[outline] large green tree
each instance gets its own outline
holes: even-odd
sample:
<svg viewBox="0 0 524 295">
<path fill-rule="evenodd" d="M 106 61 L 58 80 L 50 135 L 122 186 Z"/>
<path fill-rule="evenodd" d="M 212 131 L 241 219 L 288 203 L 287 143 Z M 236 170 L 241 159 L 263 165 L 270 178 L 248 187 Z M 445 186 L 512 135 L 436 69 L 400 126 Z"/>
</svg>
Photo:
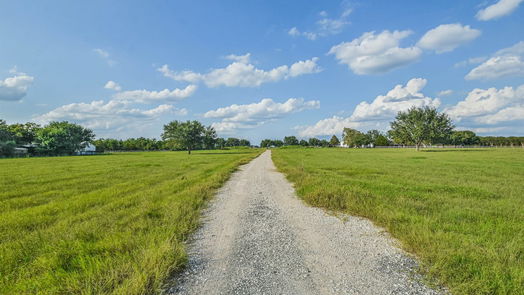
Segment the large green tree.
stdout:
<svg viewBox="0 0 524 295">
<path fill-rule="evenodd" d="M 94 140 L 95 135 L 92 130 L 88 129 L 76 124 L 65 121 L 60 122 L 52 122 L 37 131 L 36 135 L 40 146 L 38 147 L 41 153 L 55 155 L 62 155 L 66 154 L 70 155 L 77 151 L 81 150 Z"/>
<path fill-rule="evenodd" d="M 203 141 L 206 128 L 200 122 L 196 121 L 190 121 L 182 122 L 176 120 L 164 125 L 164 131 L 162 134 L 162 139 L 173 143 L 177 147 L 188 151 L 188 154 L 191 154 L 191 151 L 202 146 Z"/>
<path fill-rule="evenodd" d="M 8 126 L 8 130 L 10 131 L 13 136 L 14 141 L 19 145 L 31 144 L 35 142 L 37 138 L 37 132 L 41 127 L 37 124 L 30 122 L 24 124 L 18 123 L 12 124 Z"/>
<path fill-rule="evenodd" d="M 391 122 L 391 129 L 388 133 L 394 142 L 399 144 L 416 145 L 417 152 L 422 144 L 428 144 L 443 143 L 448 141 L 454 127 L 451 120 L 447 114 L 438 112 L 434 107 L 423 107 L 421 108 L 413 107 L 404 112 L 399 112 L 393 122 Z"/>
</svg>

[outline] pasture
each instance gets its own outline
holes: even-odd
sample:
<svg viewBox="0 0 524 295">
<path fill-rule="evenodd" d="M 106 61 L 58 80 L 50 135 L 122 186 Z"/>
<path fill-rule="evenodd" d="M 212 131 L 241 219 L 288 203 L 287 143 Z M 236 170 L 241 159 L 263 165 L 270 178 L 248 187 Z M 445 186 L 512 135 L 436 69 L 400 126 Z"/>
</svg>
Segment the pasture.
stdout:
<svg viewBox="0 0 524 295">
<path fill-rule="evenodd" d="M 42 294 L 71 293 L 94 294 L 142 294 L 157 291 L 171 272 L 181 267 L 187 259 L 183 242 L 198 225 L 200 210 L 206 202 L 240 164 L 247 162 L 259 154 L 259 150 L 245 149 L 227 151 L 198 151 L 188 156 L 186 152 L 147 152 L 81 157 L 32 158 L 16 159 L 0 159 L 0 294 L 38 293 Z"/>
<path fill-rule="evenodd" d="M 286 148 L 273 150 L 273 159 L 276 165 L 295 185 L 298 194 L 309 204 L 335 211 L 366 217 L 385 228 L 402 243 L 403 248 L 419 257 L 422 262 L 422 271 L 446 286 L 455 294 L 524 294 L 524 149 L 439 149 L 417 152 L 410 149 L 349 149 Z"/>
</svg>

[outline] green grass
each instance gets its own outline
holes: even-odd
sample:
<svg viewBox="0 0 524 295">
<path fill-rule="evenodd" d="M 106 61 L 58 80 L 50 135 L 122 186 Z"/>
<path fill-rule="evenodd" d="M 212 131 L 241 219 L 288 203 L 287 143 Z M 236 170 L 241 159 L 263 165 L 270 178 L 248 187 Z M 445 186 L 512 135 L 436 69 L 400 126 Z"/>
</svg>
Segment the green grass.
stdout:
<svg viewBox="0 0 524 295">
<path fill-rule="evenodd" d="M 422 270 L 445 285 L 455 294 L 524 294 L 524 149 L 484 149 L 430 150 L 418 152 L 405 149 L 338 149 L 277 149 L 272 153 L 275 164 L 295 185 L 300 196 L 311 205 L 370 218 L 377 224 L 386 228 L 392 235 L 400 240 L 406 250 L 417 255 L 422 261 Z"/>
<path fill-rule="evenodd" d="M 184 152 L 165 152 L 125 153 L 101 156 L 13 159 L 0 159 L 0 294 L 142 294 L 156 292 L 171 272 L 181 267 L 187 261 L 183 242 L 198 225 L 199 213 L 205 203 L 239 165 L 255 157 L 261 151 L 245 149 L 232 151 L 196 152 L 189 156 Z"/>
</svg>

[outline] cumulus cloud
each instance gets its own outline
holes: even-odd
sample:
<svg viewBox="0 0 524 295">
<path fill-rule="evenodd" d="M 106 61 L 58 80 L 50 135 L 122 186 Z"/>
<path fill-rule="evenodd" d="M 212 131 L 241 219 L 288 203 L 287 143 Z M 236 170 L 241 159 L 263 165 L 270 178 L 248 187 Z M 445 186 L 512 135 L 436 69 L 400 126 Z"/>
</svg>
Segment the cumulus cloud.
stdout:
<svg viewBox="0 0 524 295">
<path fill-rule="evenodd" d="M 425 86 L 427 83 L 427 79 L 415 78 L 408 81 L 406 85 L 397 85 L 385 95 L 379 95 L 370 103 L 363 101 L 356 107 L 351 117 L 355 121 L 384 120 L 388 120 L 392 118 L 400 111 L 404 111 L 414 106 L 419 107 L 427 106 L 436 107 L 440 106 L 440 100 L 437 98 L 434 99 L 426 96 L 420 92 Z"/>
<path fill-rule="evenodd" d="M 165 64 L 157 70 L 163 74 L 163 75 L 177 81 L 181 81 L 193 83 L 203 82 L 209 87 L 227 86 L 228 87 L 254 87 L 259 86 L 264 83 L 274 82 L 302 75 L 316 73 L 322 70 L 317 64 L 318 58 L 316 57 L 308 60 L 296 62 L 290 66 L 284 65 L 266 71 L 261 69 L 256 68 L 253 64 L 249 63 L 250 53 L 242 56 L 231 55 L 226 58 L 235 61 L 224 68 L 214 69 L 207 73 L 203 74 L 190 71 L 183 71 L 179 72 L 173 71 Z"/>
<path fill-rule="evenodd" d="M 35 118 L 36 121 L 44 124 L 53 121 L 58 121 L 65 120 L 78 123 L 89 128 L 96 129 L 112 129 L 131 128 L 152 122 L 164 114 L 170 114 L 183 115 L 187 114 L 187 110 L 183 109 L 177 109 L 170 105 L 160 105 L 154 109 L 142 110 L 137 108 L 133 108 L 124 102 L 112 100 L 106 103 L 102 100 L 98 101 L 93 101 L 89 103 L 73 103 L 61 106 L 49 112 Z"/>
<path fill-rule="evenodd" d="M 449 107 L 444 111 L 457 121 L 469 121 L 486 124 L 493 124 L 508 121 L 520 120 L 524 119 L 524 84 L 515 89 L 512 87 L 505 87 L 501 89 L 494 88 L 482 89 L 475 89 L 470 92 L 463 101 L 458 102 L 455 106 Z"/>
<path fill-rule="evenodd" d="M 333 54 L 340 63 L 347 64 L 354 73 L 361 75 L 383 73 L 413 62 L 420 57 L 422 50 L 417 47 L 411 47 L 403 48 L 399 47 L 400 41 L 410 35 L 412 31 L 395 31 L 391 32 L 387 30 L 377 34 L 374 32 L 368 32 L 350 42 L 343 42 L 331 48 L 328 54 Z"/>
<path fill-rule="evenodd" d="M 475 39 L 481 35 L 481 31 L 472 28 L 468 25 L 464 26 L 459 23 L 453 24 L 444 24 L 430 30 L 424 34 L 417 44 L 420 47 L 424 49 L 434 50 L 438 53 L 442 53 L 451 51 L 458 47 Z"/>
<path fill-rule="evenodd" d="M 24 73 L 18 72 L 15 66 L 9 73 L 14 74 L 14 76 L 3 79 L 5 80 L 0 80 L 0 101 L 18 101 L 25 97 L 27 94 L 28 89 L 32 84 L 35 78 Z"/>
<path fill-rule="evenodd" d="M 166 89 L 159 91 L 139 90 L 135 90 L 125 91 L 117 93 L 113 96 L 116 100 L 137 102 L 144 103 L 148 103 L 160 101 L 173 101 L 180 100 L 186 98 L 190 96 L 196 91 L 197 87 L 196 85 L 189 85 L 183 89 L 177 88 L 173 90 Z"/>
<path fill-rule="evenodd" d="M 399 111 L 404 111 L 412 107 L 425 107 L 423 106 L 437 107 L 441 104 L 439 98 L 431 98 L 424 95 L 421 91 L 427 83 L 427 79 L 417 78 L 413 78 L 404 85 L 397 85 L 391 90 L 384 95 L 379 95 L 370 103 L 364 101 L 357 105 L 351 116 L 344 118 L 345 117 L 334 116 L 330 118 L 321 120 L 311 126 L 300 127 L 299 136 L 312 136 L 340 134 L 344 127 L 356 128 L 361 127 L 385 128 L 389 122 L 394 118 Z"/>
<path fill-rule="evenodd" d="M 121 91 L 122 89 L 120 85 L 113 81 L 109 81 L 105 84 L 104 88 L 107 89 L 109 89 L 117 91 Z"/>
<path fill-rule="evenodd" d="M 112 59 L 111 60 L 110 54 L 105 50 L 98 48 L 93 49 L 93 51 L 101 58 L 106 61 L 109 66 L 114 66 L 116 63 L 117 62 Z"/>
<path fill-rule="evenodd" d="M 239 105 L 235 104 L 214 110 L 209 111 L 204 114 L 204 118 L 211 118 L 220 119 L 222 120 L 211 125 L 220 132 L 226 132 L 241 128 L 252 128 L 266 123 L 266 122 L 278 119 L 290 114 L 309 109 L 314 109 L 319 108 L 320 102 L 315 100 L 307 101 L 301 98 L 291 98 L 282 103 L 276 102 L 269 98 L 263 98 L 260 102 L 249 104 Z"/>
<path fill-rule="evenodd" d="M 483 9 L 477 12 L 476 16 L 477 20 L 486 21 L 499 18 L 510 14 L 517 9 L 521 2 L 523 2 L 524 0 L 499 0 L 498 2 Z"/>
<path fill-rule="evenodd" d="M 490 58 L 470 71 L 465 77 L 466 80 L 476 80 L 474 79 L 487 80 L 496 79 L 504 77 L 524 76 L 524 41 L 520 41 L 520 42 L 510 47 L 498 51 Z"/>
<path fill-rule="evenodd" d="M 345 9 L 338 18 L 329 18 L 327 11 L 322 11 L 318 14 L 321 18 L 315 23 L 315 28 L 310 31 L 301 31 L 295 27 L 291 28 L 288 32 L 289 35 L 294 37 L 301 36 L 306 38 L 310 40 L 315 40 L 320 37 L 338 34 L 342 32 L 343 28 L 349 24 L 348 17 L 352 11 L 351 9 Z"/>
</svg>

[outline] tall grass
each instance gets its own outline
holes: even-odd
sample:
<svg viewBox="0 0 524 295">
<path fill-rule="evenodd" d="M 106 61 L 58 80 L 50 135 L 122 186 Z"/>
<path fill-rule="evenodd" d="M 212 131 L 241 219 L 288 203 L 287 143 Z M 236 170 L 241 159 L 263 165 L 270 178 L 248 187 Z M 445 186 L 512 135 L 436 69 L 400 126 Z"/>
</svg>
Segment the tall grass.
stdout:
<svg viewBox="0 0 524 295">
<path fill-rule="evenodd" d="M 143 294 L 157 291 L 169 273 L 183 265 L 186 260 L 183 242 L 198 224 L 199 211 L 204 204 L 238 166 L 255 157 L 260 152 L 246 149 L 227 152 L 196 152 L 189 156 L 184 152 L 125 153 L 105 156 L 16 159 L 0 160 L 0 294 L 38 293 L 43 294 Z"/>
<path fill-rule="evenodd" d="M 423 263 L 423 270 L 444 284 L 455 294 L 524 294 L 524 149 L 484 149 L 430 150 L 422 152 L 399 149 L 278 149 L 273 152 L 274 163 L 295 185 L 300 196 L 312 205 L 366 217 L 385 228 L 395 237 L 401 241 L 405 249 L 417 255 Z"/>
</svg>

